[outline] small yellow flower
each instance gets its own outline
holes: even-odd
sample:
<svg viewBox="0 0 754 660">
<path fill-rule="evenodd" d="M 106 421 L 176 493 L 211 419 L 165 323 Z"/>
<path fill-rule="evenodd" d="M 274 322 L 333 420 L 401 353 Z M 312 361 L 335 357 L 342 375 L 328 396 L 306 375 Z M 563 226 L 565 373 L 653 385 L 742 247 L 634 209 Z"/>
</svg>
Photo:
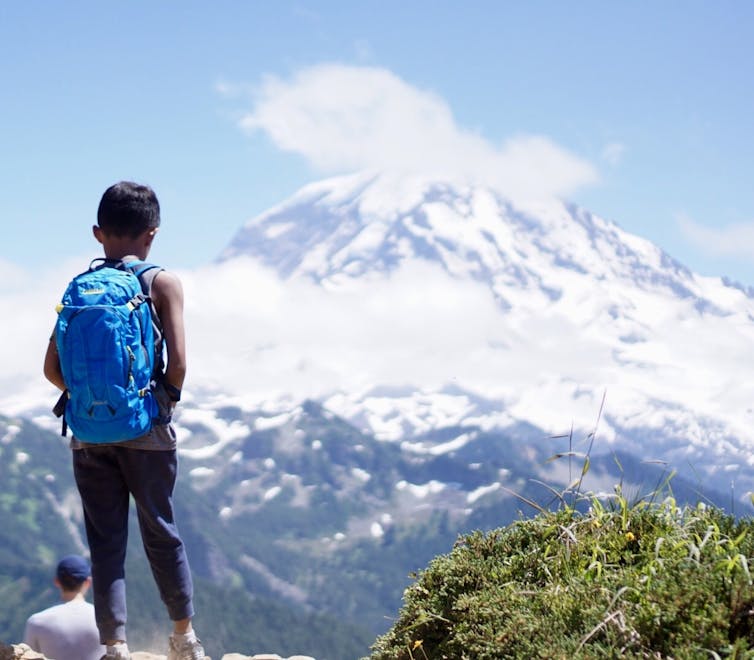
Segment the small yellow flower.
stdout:
<svg viewBox="0 0 754 660">
<path fill-rule="evenodd" d="M 415 650 L 423 645 L 423 640 L 416 640 L 413 645 L 413 650 Z"/>
<path fill-rule="evenodd" d="M 635 536 L 632 532 L 628 531 L 630 532 L 626 532 L 625 536 L 626 540 L 630 542 L 635 540 L 636 537 Z"/>
</svg>

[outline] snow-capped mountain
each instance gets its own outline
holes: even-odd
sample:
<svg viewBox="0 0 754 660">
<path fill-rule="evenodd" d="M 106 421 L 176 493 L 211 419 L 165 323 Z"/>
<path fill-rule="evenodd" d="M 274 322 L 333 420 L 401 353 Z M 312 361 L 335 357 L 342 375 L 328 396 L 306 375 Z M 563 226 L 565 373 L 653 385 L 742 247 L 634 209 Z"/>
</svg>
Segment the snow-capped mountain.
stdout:
<svg viewBox="0 0 754 660">
<path fill-rule="evenodd" d="M 185 287 L 190 366 L 183 406 L 187 419 L 194 413 L 220 420 L 228 407 L 275 418 L 298 408 L 304 400 L 317 400 L 328 410 L 381 440 L 396 441 L 413 454 L 453 454 L 480 430 L 536 429 L 529 441 L 570 433 L 582 441 L 596 427 L 595 453 L 621 449 L 644 459 L 662 459 L 723 491 L 731 486 L 740 498 L 754 488 L 752 449 L 754 342 L 754 298 L 743 288 L 719 278 L 698 276 L 648 242 L 583 209 L 561 202 L 514 202 L 479 184 L 381 173 L 351 175 L 313 183 L 242 227 L 215 264 L 180 273 Z M 0 412 L 29 416 L 54 430 L 58 426 L 48 411 L 55 399 L 38 378 L 14 378 L 14 388 L 4 395 Z M 235 442 L 244 430 L 220 425 L 205 449 Z M 183 452 L 198 450 L 196 438 L 183 444 Z"/>
<path fill-rule="evenodd" d="M 336 284 L 346 278 L 394 271 L 407 261 L 418 258 L 438 263 L 452 275 L 472 278 L 489 286 L 506 309 L 517 303 L 549 305 L 567 294 L 582 294 L 586 280 L 592 288 L 624 282 L 630 288 L 670 292 L 676 297 L 693 299 L 699 306 L 715 308 L 695 281 L 694 274 L 647 241 L 622 231 L 619 227 L 581 209 L 558 202 L 514 205 L 490 188 L 425 179 L 370 174 L 333 179 L 306 186 L 285 203 L 246 223 L 220 257 L 226 259 L 243 254 L 259 258 L 284 277 L 308 276 L 319 282 Z"/>
<path fill-rule="evenodd" d="M 358 174 L 307 185 L 287 201 L 246 223 L 220 257 L 217 268 L 251 257 L 275 272 L 287 286 L 311 285 L 330 301 L 355 304 L 354 315 L 365 314 L 371 294 L 379 298 L 386 283 L 396 282 L 394 323 L 413 324 L 416 353 L 430 352 L 412 373 L 400 367 L 410 358 L 385 351 L 383 363 L 395 359 L 394 371 L 369 367 L 383 347 L 358 346 L 365 359 L 351 363 L 365 372 L 359 388 L 330 386 L 316 393 L 328 408 L 385 439 L 402 439 L 443 426 L 473 424 L 503 428 L 523 421 L 552 433 L 594 427 L 604 401 L 597 447 L 619 446 L 645 458 L 663 458 L 750 488 L 752 389 L 748 376 L 754 364 L 749 348 L 754 340 L 754 300 L 746 290 L 723 279 L 698 276 L 650 243 L 583 209 L 561 202 L 511 202 L 485 186 L 386 174 Z M 349 346 L 350 337 L 333 340 L 352 361 L 359 351 Z M 443 305 L 443 295 L 449 299 L 440 317 L 426 316 Z M 340 317 L 333 322 L 335 334 L 344 323 Z M 420 277 L 400 279 L 406 271 Z"/>
</svg>

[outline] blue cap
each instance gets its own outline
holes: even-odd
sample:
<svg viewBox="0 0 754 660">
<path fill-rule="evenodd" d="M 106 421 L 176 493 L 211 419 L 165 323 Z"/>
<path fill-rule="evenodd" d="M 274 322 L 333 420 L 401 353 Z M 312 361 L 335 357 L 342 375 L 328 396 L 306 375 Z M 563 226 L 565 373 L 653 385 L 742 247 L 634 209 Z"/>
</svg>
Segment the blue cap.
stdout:
<svg viewBox="0 0 754 660">
<path fill-rule="evenodd" d="M 59 561 L 56 571 L 56 575 L 59 580 L 63 580 L 67 577 L 77 582 L 82 582 L 89 577 L 91 573 L 89 563 L 84 557 L 77 555 L 68 555 Z"/>
</svg>

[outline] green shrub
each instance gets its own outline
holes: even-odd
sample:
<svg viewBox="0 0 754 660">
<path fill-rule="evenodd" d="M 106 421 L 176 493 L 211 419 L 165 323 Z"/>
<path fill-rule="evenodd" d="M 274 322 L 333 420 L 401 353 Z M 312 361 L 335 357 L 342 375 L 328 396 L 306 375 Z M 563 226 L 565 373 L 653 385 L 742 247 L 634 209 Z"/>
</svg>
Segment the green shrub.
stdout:
<svg viewBox="0 0 754 660">
<path fill-rule="evenodd" d="M 568 505 L 555 512 L 541 511 L 537 516 L 485 534 L 476 532 L 459 540 L 450 554 L 435 558 L 404 593 L 404 605 L 393 628 L 374 643 L 372 660 L 453 660 L 507 658 L 754 658 L 754 592 L 750 570 L 754 554 L 754 524 L 751 519 L 737 521 L 718 509 L 702 505 L 692 508 L 678 508 L 673 499 L 629 504 L 619 491 L 608 507 L 595 497 L 586 513 Z"/>
</svg>

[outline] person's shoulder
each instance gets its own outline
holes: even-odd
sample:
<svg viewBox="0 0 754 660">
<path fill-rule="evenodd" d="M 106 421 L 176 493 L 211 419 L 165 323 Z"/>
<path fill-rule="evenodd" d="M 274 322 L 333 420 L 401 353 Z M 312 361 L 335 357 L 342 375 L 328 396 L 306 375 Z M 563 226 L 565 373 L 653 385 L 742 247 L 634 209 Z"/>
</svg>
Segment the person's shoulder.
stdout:
<svg viewBox="0 0 754 660">
<path fill-rule="evenodd" d="M 165 269 L 161 269 L 154 278 L 151 288 L 151 296 L 159 311 L 165 304 L 176 303 L 182 304 L 183 296 L 183 290 L 180 278 L 174 273 Z"/>
<path fill-rule="evenodd" d="M 30 616 L 27 621 L 27 625 L 40 627 L 43 626 L 57 615 L 58 615 L 64 604 L 58 604 L 35 613 Z"/>
<path fill-rule="evenodd" d="M 152 283 L 153 290 L 167 296 L 178 294 L 182 291 L 182 286 L 180 278 L 172 271 L 161 269 L 156 275 Z"/>
<path fill-rule="evenodd" d="M 27 627 L 36 626 L 40 625 L 44 617 L 46 610 L 42 610 L 44 611 L 36 612 L 29 616 L 26 623 Z"/>
</svg>

